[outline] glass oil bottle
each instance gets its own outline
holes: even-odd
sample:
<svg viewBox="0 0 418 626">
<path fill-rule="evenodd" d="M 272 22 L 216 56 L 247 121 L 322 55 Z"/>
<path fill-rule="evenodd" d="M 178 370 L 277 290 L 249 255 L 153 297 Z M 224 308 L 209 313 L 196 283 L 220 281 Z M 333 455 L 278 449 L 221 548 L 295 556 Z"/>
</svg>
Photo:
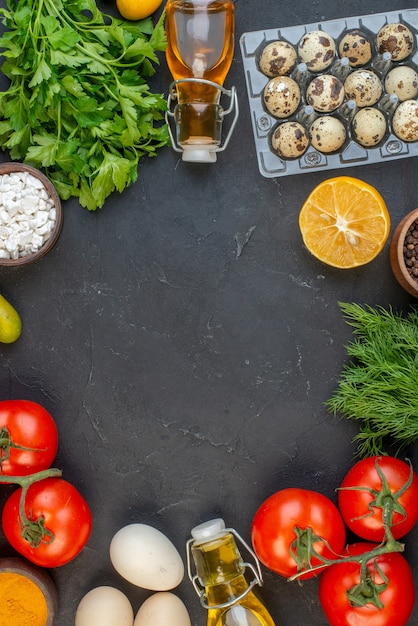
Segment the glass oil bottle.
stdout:
<svg viewBox="0 0 418 626">
<path fill-rule="evenodd" d="M 228 142 L 238 116 L 238 106 L 235 88 L 228 90 L 222 87 L 232 62 L 234 50 L 234 0 L 166 0 L 166 33 L 167 37 L 166 60 L 174 80 L 169 89 L 167 120 L 171 136 L 173 148 L 182 153 L 182 157 L 184 161 L 212 162 L 216 161 L 216 153 L 224 149 Z M 235 110 L 235 116 L 228 135 L 221 149 L 221 139 L 223 117 Z M 224 110 L 219 102 L 222 94 L 230 98 L 229 108 Z M 173 138 L 169 121 L 170 115 L 174 120 L 176 132 Z M 173 112 L 170 107 L 173 101 L 177 102 Z"/>
<path fill-rule="evenodd" d="M 199 596 L 202 606 L 207 609 L 207 626 L 275 626 L 274 621 L 262 601 L 255 592 L 255 586 L 263 584 L 259 562 L 255 554 L 237 533 L 232 529 L 226 529 L 223 519 L 214 519 L 195 527 L 191 532 L 192 537 L 187 544 L 188 574 Z M 244 562 L 237 546 L 236 539 L 240 541 L 255 561 L 255 566 Z M 252 573 L 252 581 L 247 580 L 246 573 L 247 567 Z"/>
</svg>

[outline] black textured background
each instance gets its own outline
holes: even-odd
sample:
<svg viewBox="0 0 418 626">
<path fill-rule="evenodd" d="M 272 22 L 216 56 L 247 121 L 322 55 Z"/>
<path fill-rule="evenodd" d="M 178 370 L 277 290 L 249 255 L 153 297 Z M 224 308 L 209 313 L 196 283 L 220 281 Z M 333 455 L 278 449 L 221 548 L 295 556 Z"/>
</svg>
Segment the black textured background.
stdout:
<svg viewBox="0 0 418 626">
<path fill-rule="evenodd" d="M 298 227 L 298 211 L 314 185 L 339 171 L 266 179 L 258 171 L 238 39 L 243 32 L 415 7 L 413 0 L 318 1 L 236 0 L 236 54 L 225 86 L 236 85 L 242 114 L 228 149 L 211 165 L 185 164 L 171 148 L 162 149 L 155 159 L 141 161 L 138 182 L 121 194 L 114 194 L 98 213 L 90 213 L 74 200 L 64 202 L 65 222 L 59 243 L 45 259 L 24 269 L 0 268 L 0 292 L 15 305 L 24 320 L 24 333 L 15 345 L 0 345 L 0 399 L 27 398 L 44 404 L 57 421 L 60 439 L 57 467 L 79 488 L 91 506 L 95 522 L 89 544 L 73 562 L 51 572 L 59 590 L 60 606 L 56 626 L 71 626 L 80 598 L 95 585 L 112 584 L 127 593 L 136 611 L 148 594 L 121 580 L 109 561 L 109 542 L 119 528 L 133 522 L 149 523 L 168 535 L 183 556 L 192 526 L 218 515 L 249 541 L 252 517 L 263 500 L 281 487 L 298 486 L 318 490 L 335 500 L 335 489 L 354 461 L 356 425 L 334 419 L 324 408 L 346 360 L 345 346 L 352 334 L 342 317 L 337 301 L 352 301 L 406 310 L 413 301 L 396 283 L 389 266 L 388 245 L 374 262 L 355 271 L 339 271 L 319 264 L 303 247 Z M 291 584 L 265 569 L 264 599 L 278 626 L 325 626 L 326 620 L 319 605 L 316 580 Z M 417 162 L 414 158 L 347 169 L 339 173 L 356 176 L 378 188 L 389 207 L 393 226 L 418 203 Z M 206 624 L 206 616 L 187 577 L 175 592 L 184 600 L 195 626 Z M 418 577 L 418 529 L 408 535 L 406 556 Z M 171 79 L 163 56 L 152 86 L 165 94 Z M 107 12 L 115 12 L 113 1 L 97 3 Z M 418 467 L 416 446 L 407 452 Z M 1 555 L 11 553 L 1 539 Z M 418 623 L 417 610 L 410 623 Z"/>
</svg>

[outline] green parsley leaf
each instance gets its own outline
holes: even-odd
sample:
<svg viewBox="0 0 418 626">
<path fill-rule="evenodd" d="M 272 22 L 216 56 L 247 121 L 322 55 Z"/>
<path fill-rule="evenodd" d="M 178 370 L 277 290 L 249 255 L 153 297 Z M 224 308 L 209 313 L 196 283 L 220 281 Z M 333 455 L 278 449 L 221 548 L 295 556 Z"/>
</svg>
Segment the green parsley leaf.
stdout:
<svg viewBox="0 0 418 626">
<path fill-rule="evenodd" d="M 80 204 L 90 210 L 99 209 L 113 191 L 120 192 L 138 178 L 138 161 L 143 156 L 155 156 L 158 149 L 169 144 L 169 135 L 164 119 L 166 102 L 162 95 L 153 93 L 147 83 L 148 77 L 154 74 L 158 59 L 156 52 L 165 50 L 164 11 L 155 26 L 150 18 L 136 22 L 126 22 L 102 13 L 93 0 L 7 0 L 7 8 L 0 8 L 0 18 L 5 29 L 0 39 L 0 47 L 5 60 L 0 70 L 10 81 L 9 87 L 0 94 L 0 148 L 10 151 L 11 160 L 21 160 L 43 169 L 55 185 L 62 199 L 78 197 Z"/>
</svg>

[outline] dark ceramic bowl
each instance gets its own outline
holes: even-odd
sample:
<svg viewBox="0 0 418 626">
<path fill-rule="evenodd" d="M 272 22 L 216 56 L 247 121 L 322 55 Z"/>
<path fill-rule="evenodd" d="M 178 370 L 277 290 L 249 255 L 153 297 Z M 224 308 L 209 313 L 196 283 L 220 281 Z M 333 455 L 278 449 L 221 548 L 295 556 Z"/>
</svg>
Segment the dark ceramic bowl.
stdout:
<svg viewBox="0 0 418 626">
<path fill-rule="evenodd" d="M 49 236 L 43 244 L 34 252 L 29 253 L 24 256 L 19 256 L 16 258 L 0 258 L 0 266 L 19 266 L 28 264 L 36 261 L 45 256 L 55 245 L 61 233 L 63 222 L 63 211 L 59 196 L 54 186 L 51 182 L 42 172 L 31 166 L 19 163 L 11 162 L 0 164 L 0 178 L 6 174 L 12 174 L 18 172 L 26 172 L 39 180 L 42 184 L 53 203 L 56 211 L 56 219 Z"/>
<path fill-rule="evenodd" d="M 0 585 L 1 583 L 2 574 L 15 574 L 29 580 L 35 585 L 45 598 L 47 611 L 45 626 L 53 626 L 58 608 L 58 595 L 56 586 L 52 579 L 45 569 L 37 566 L 26 560 L 20 557 L 10 557 L 6 558 L 0 558 Z"/>
<path fill-rule="evenodd" d="M 405 216 L 400 222 L 396 228 L 392 237 L 390 247 L 390 261 L 392 270 L 395 277 L 401 286 L 411 295 L 418 298 L 418 208 Z M 417 220 L 416 236 L 409 234 L 416 220 Z"/>
</svg>

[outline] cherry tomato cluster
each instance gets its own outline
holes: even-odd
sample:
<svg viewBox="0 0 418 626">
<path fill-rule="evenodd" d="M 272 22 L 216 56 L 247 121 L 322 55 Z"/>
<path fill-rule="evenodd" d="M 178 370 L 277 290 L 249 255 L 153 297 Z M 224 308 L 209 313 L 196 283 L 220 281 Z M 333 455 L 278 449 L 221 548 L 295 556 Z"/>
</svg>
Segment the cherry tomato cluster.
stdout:
<svg viewBox="0 0 418 626">
<path fill-rule="evenodd" d="M 278 491 L 265 500 L 255 514 L 252 525 L 252 543 L 257 557 L 267 568 L 289 579 L 304 579 L 319 575 L 319 597 L 324 613 L 332 626 L 405 626 L 413 610 L 415 593 L 412 571 L 402 552 L 405 545 L 397 541 L 406 535 L 418 522 L 418 477 L 409 463 L 394 457 L 374 456 L 359 461 L 348 472 L 338 490 L 338 506 L 321 493 L 299 488 L 289 488 Z M 346 546 L 347 528 L 360 540 Z"/>
<path fill-rule="evenodd" d="M 88 504 L 76 488 L 61 477 L 61 471 L 51 467 L 58 449 L 58 433 L 54 419 L 48 411 L 36 402 L 25 400 L 8 400 L 0 402 L 0 483 L 19 485 L 7 499 L 3 508 L 1 519 L 4 535 L 13 548 L 29 560 L 40 566 L 51 568 L 64 565 L 77 556 L 86 544 L 90 536 L 92 525 L 92 516 Z"/>
</svg>

